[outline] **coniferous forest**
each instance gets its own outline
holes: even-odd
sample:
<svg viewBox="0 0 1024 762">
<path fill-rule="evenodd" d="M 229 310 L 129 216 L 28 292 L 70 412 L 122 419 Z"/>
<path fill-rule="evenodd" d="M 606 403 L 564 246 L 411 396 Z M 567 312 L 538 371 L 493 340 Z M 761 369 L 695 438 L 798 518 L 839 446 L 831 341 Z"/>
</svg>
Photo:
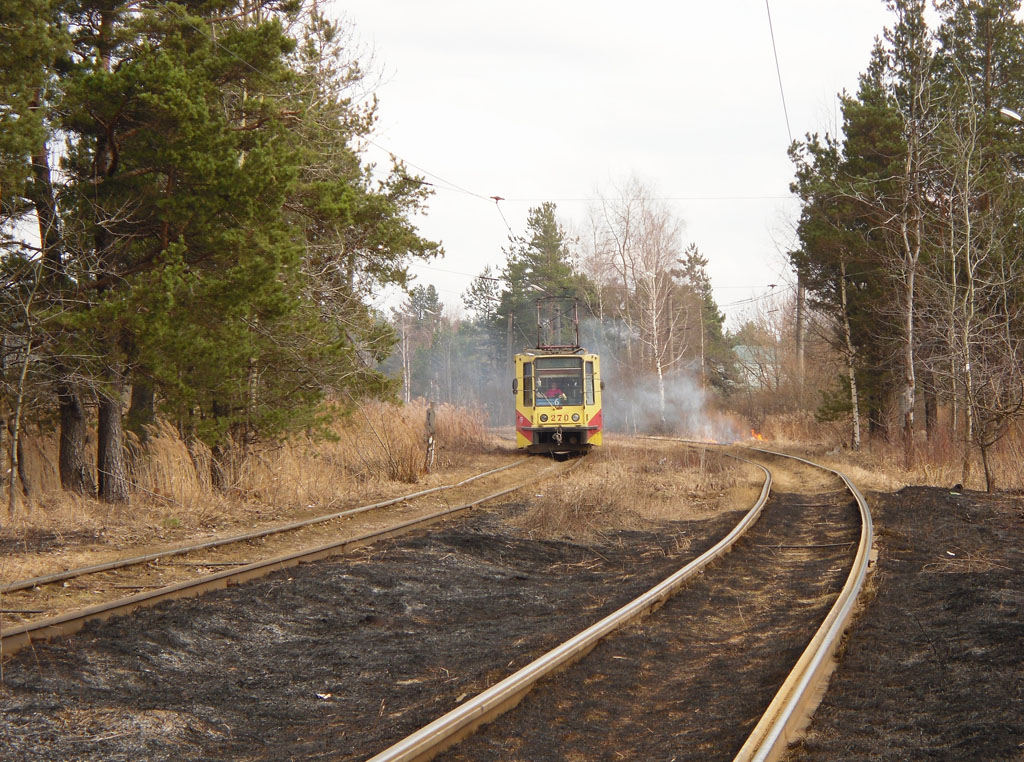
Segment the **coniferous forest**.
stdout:
<svg viewBox="0 0 1024 762">
<path fill-rule="evenodd" d="M 359 156 L 356 143 L 373 128 L 376 103 L 361 92 L 365 74 L 350 56 L 346 34 L 310 5 L 297 2 L 80 2 L 13 0 L 1 8 L 0 191 L 2 195 L 2 335 L 3 405 L 11 442 L 29 422 L 58 428 L 60 481 L 65 489 L 120 503 L 129 499 L 124 440 L 126 430 L 142 438 L 156 415 L 173 421 L 183 436 L 201 441 L 219 458 L 233 445 L 318 425 L 319 403 L 327 396 L 358 388 L 362 394 L 385 395 L 394 386 L 376 367 L 393 346 L 394 329 L 370 309 L 368 295 L 387 284 L 404 284 L 409 259 L 436 257 L 440 246 L 419 236 L 411 218 L 426 200 L 424 185 L 398 162 L 384 175 L 372 172 Z M 85 449 L 91 427 L 97 432 L 95 457 Z"/>
<path fill-rule="evenodd" d="M 360 150 L 374 130 L 378 105 L 348 30 L 302 0 L 167 2 L 7 0 L 0 7 L 0 408 L 7 480 L 13 491 L 25 431 L 54 433 L 63 490 L 119 504 L 132 490 L 125 440 L 142 441 L 158 418 L 211 452 L 213 467 L 239 447 L 327 429 L 330 414 L 356 399 L 428 400 L 489 409 L 492 423 L 511 421 L 508 357 L 535 342 L 535 300 L 541 296 L 570 297 L 580 304 L 582 344 L 605 355 L 604 372 L 617 401 L 608 425 L 632 431 L 672 428 L 670 421 L 687 418 L 689 431 L 718 439 L 784 419 L 817 426 L 846 449 L 884 442 L 899 449 L 906 468 L 941 441 L 951 446 L 963 477 L 995 485 L 989 455 L 1017 429 L 1024 407 L 1024 268 L 1021 212 L 1024 200 L 1024 25 L 1014 0 L 887 0 L 892 24 L 880 32 L 855 92 L 841 93 L 841 132 L 807 134 L 789 147 L 801 210 L 788 252 L 793 283 L 729 328 L 712 294 L 707 258 L 721 255 L 684 240 L 683 219 L 641 179 L 629 178 L 605 193 L 584 219 L 564 220 L 553 202 L 532 207 L 522 230 L 510 236 L 502 267 L 484 269 L 459 304 L 442 304 L 436 289 L 410 280 L 409 264 L 443 256 L 442 245 L 419 234 L 415 220 L 429 205 L 430 185 L 396 159 L 390 167 L 370 166 Z M 407 299 L 385 313 L 373 300 L 386 287 L 406 288 Z M 732 420 L 726 428 L 708 424 L 710 407 Z"/>
</svg>

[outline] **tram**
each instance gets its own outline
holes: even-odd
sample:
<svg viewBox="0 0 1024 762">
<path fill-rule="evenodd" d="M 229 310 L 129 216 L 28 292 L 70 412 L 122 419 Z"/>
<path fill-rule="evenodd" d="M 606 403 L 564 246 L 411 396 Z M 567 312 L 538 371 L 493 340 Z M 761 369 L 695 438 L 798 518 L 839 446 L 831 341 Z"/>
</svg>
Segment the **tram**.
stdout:
<svg viewBox="0 0 1024 762">
<path fill-rule="evenodd" d="M 602 385 L 599 355 L 586 352 L 579 344 L 576 304 L 572 308 L 570 329 L 574 336 L 572 342 L 558 343 L 558 336 L 562 331 L 558 313 L 555 320 L 542 318 L 542 303 L 538 301 L 538 340 L 536 348 L 515 355 L 512 389 L 516 399 L 515 418 L 517 447 L 530 453 L 557 454 L 561 455 L 586 452 L 602 443 Z M 554 340 L 545 342 L 542 327 L 554 325 Z"/>
</svg>

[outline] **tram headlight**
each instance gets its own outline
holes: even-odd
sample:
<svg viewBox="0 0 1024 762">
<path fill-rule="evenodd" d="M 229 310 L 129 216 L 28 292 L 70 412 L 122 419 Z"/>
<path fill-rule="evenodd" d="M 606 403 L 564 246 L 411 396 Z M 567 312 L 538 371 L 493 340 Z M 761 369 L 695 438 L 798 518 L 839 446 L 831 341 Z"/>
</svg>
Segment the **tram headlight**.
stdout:
<svg viewBox="0 0 1024 762">
<path fill-rule="evenodd" d="M 580 418 L 580 416 L 577 412 L 572 415 L 572 421 L 575 422 L 579 422 Z"/>
<path fill-rule="evenodd" d="M 545 414 L 541 414 L 540 416 L 540 420 L 543 424 L 543 422 L 547 422 L 548 418 L 549 417 Z"/>
</svg>

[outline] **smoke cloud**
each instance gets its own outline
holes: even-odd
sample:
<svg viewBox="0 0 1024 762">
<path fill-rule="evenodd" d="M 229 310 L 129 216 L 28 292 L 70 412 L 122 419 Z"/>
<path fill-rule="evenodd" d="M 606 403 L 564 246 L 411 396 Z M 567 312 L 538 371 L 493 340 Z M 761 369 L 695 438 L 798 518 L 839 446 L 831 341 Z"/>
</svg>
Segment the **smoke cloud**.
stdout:
<svg viewBox="0 0 1024 762">
<path fill-rule="evenodd" d="M 669 369 L 660 384 L 656 374 L 637 359 L 630 361 L 626 345 L 625 327 L 620 324 L 610 325 L 593 320 L 584 322 L 580 329 L 588 351 L 600 354 L 605 389 L 602 397 L 604 426 L 608 431 L 632 434 L 671 435 L 707 441 L 732 442 L 742 437 L 743 427 L 716 408 L 717 397 L 700 385 L 699 369 L 686 366 Z M 634 358 L 640 350 L 634 345 Z"/>
</svg>

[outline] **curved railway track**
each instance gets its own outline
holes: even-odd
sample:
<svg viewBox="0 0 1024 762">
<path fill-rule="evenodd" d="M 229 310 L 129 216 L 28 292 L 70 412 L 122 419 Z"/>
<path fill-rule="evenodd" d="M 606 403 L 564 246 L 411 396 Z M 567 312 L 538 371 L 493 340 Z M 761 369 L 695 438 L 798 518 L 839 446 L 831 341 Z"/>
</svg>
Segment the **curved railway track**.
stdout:
<svg viewBox="0 0 1024 762">
<path fill-rule="evenodd" d="M 12 582 L 0 587 L 6 611 L 22 612 L 19 622 L 12 623 L 10 614 L 4 615 L 0 635 L 0 659 L 10 656 L 33 642 L 76 632 L 88 621 L 124 614 L 168 600 L 197 595 L 261 577 L 273 571 L 347 552 L 368 544 L 428 526 L 474 508 L 532 484 L 543 475 L 533 474 L 526 480 L 455 505 L 447 504 L 440 510 L 414 510 L 415 516 L 404 520 L 384 519 L 381 526 L 339 539 L 335 538 L 310 544 L 310 538 L 297 536 L 289 543 L 298 547 L 251 562 L 220 562 L 206 558 L 185 562 L 173 569 L 167 566 L 168 560 L 231 545 L 263 541 L 270 537 L 299 533 L 305 529 L 416 501 L 426 497 L 456 490 L 532 461 L 522 458 L 513 463 L 483 472 L 453 484 L 439 486 L 378 502 L 278 526 L 180 546 Z M 60 600 L 61 592 L 83 578 L 88 578 L 89 597 L 100 602 L 67 610 Z M 121 571 L 143 565 L 153 566 L 153 574 L 140 581 L 138 571 L 125 578 L 130 584 L 121 584 Z M 544 475 L 566 467 L 555 466 L 544 469 Z M 124 589 L 145 590 L 126 597 Z M 232 567 L 213 573 L 208 570 L 219 566 Z M 54 608 L 61 612 L 47 616 Z"/>
<path fill-rule="evenodd" d="M 838 597 L 769 706 L 735 758 L 735 762 L 763 762 L 779 759 L 788 745 L 806 725 L 823 692 L 835 665 L 833 660 L 843 634 L 851 622 L 858 596 L 863 588 L 868 571 L 874 538 L 873 520 L 864 496 L 848 477 L 840 472 L 794 456 L 762 450 L 777 457 L 790 458 L 817 468 L 823 468 L 840 478 L 856 502 L 861 521 L 861 525 L 856 554 L 846 581 Z"/>
<path fill-rule="evenodd" d="M 542 680 L 582 658 L 610 634 L 636 622 L 659 608 L 687 582 L 729 551 L 760 517 L 768 497 L 772 480 L 770 472 L 765 468 L 765 482 L 759 499 L 732 531 L 711 549 L 638 598 L 431 723 L 370 758 L 370 762 L 408 762 L 431 759 L 519 703 Z M 833 667 L 832 658 L 849 623 L 868 570 L 873 533 L 870 511 L 861 493 L 845 475 L 800 458 L 764 450 L 754 450 L 761 455 L 790 459 L 836 475 L 855 502 L 860 523 L 856 549 L 848 576 L 828 612 L 743 745 L 734 758 L 735 762 L 777 760 L 809 719 Z M 526 727 L 559 722 L 560 713 L 584 713 L 583 707 L 572 704 L 566 709 L 565 698 L 536 712 Z M 496 732 L 487 745 L 491 750 L 516 748 L 525 734 L 524 728 Z M 799 550 L 851 546 L 852 542 L 786 544 L 765 545 L 772 551 Z M 479 746 L 463 755 L 451 754 L 451 759 L 503 759 L 503 754 L 488 754 Z M 609 723 L 615 717 L 615 709 L 604 710 Z M 589 705 L 586 712 L 603 712 Z M 740 726 L 743 718 L 735 717 L 732 722 Z M 588 748 L 595 750 L 598 746 L 588 740 Z M 696 758 L 705 759 L 711 756 L 701 752 Z M 583 689 L 579 698 L 590 691 Z M 524 752 L 521 747 L 514 759 Z"/>
</svg>

